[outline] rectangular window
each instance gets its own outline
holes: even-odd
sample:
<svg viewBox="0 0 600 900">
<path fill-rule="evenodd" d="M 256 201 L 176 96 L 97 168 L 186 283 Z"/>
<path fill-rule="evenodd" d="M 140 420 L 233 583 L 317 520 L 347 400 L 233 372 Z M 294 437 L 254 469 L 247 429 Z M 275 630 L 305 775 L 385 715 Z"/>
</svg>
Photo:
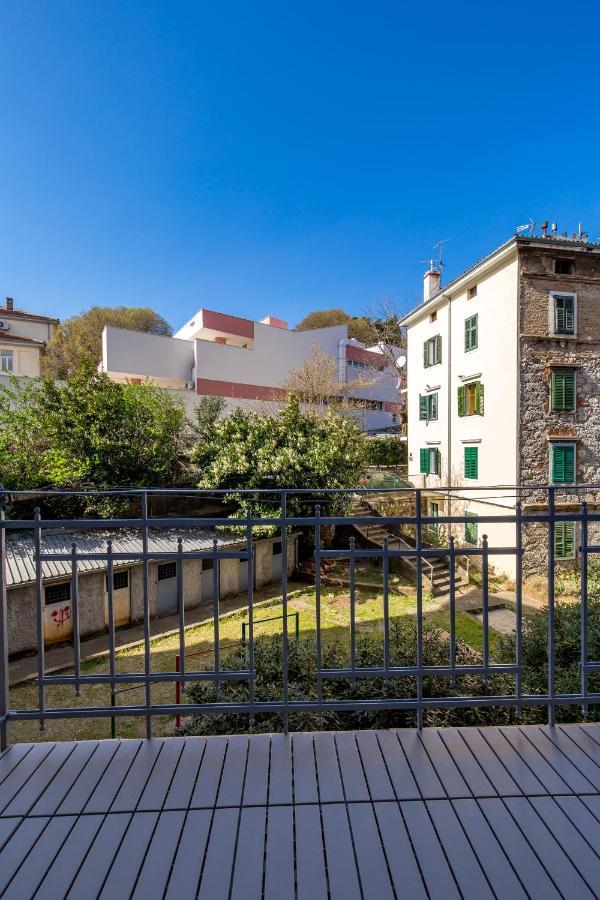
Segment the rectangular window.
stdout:
<svg viewBox="0 0 600 900">
<path fill-rule="evenodd" d="M 441 470 L 441 456 L 440 451 L 436 448 L 422 448 L 420 451 L 420 472 L 423 474 L 434 474 L 439 475 Z"/>
<path fill-rule="evenodd" d="M 437 319 L 437 311 L 433 311 L 435 312 L 430 313 L 430 322 L 434 323 Z"/>
<path fill-rule="evenodd" d="M 467 352 L 477 348 L 478 346 L 478 315 L 476 314 L 465 320 L 465 351 Z"/>
<path fill-rule="evenodd" d="M 474 285 L 468 289 L 468 299 L 472 299 L 476 297 L 477 295 L 477 285 Z"/>
<path fill-rule="evenodd" d="M 176 577 L 176 573 L 177 571 L 175 562 L 167 562 L 169 563 L 158 564 L 158 581 L 167 580 Z"/>
<path fill-rule="evenodd" d="M 441 363 L 442 359 L 441 354 L 441 334 L 424 341 L 424 367 L 429 367 Z"/>
<path fill-rule="evenodd" d="M 426 395 L 420 395 L 419 400 L 419 416 L 420 420 L 433 421 L 438 419 L 438 394 L 436 393 Z"/>
<path fill-rule="evenodd" d="M 554 548 L 555 558 L 562 559 L 574 558 L 575 554 L 575 522 L 555 522 L 554 531 Z"/>
<path fill-rule="evenodd" d="M 466 542 L 473 545 L 477 545 L 478 541 L 478 531 L 477 516 L 472 513 L 466 512 L 465 516 L 472 520 L 465 523 L 464 538 Z"/>
<path fill-rule="evenodd" d="M 478 447 L 474 447 L 466 446 L 464 449 L 464 477 L 468 479 L 478 479 Z"/>
<path fill-rule="evenodd" d="M 552 294 L 554 309 L 554 334 L 559 335 L 575 335 L 576 331 L 575 314 L 575 295 L 571 294 Z"/>
<path fill-rule="evenodd" d="M 14 373 L 14 350 L 2 349 L 0 352 L 0 371 L 6 373 Z"/>
<path fill-rule="evenodd" d="M 430 502 L 429 507 L 429 516 L 437 518 L 439 515 L 439 502 Z M 437 533 L 439 526 L 437 523 L 433 523 L 429 526 L 433 531 Z"/>
<path fill-rule="evenodd" d="M 574 369 L 556 369 L 551 372 L 550 385 L 551 409 L 555 411 L 574 411 L 576 404 L 576 374 Z"/>
<path fill-rule="evenodd" d="M 125 570 L 123 571 L 113 572 L 113 590 L 119 590 L 126 589 L 129 584 L 129 570 Z M 105 580 L 106 584 L 106 588 L 108 591 L 108 577 L 107 575 Z"/>
<path fill-rule="evenodd" d="M 461 417 L 475 415 L 484 415 L 484 388 L 482 383 L 478 381 L 463 385 L 458 386 L 458 415 Z"/>
<path fill-rule="evenodd" d="M 575 447 L 572 445 L 555 444 L 551 446 L 551 479 L 552 483 L 565 483 L 569 484 L 575 482 Z"/>
<path fill-rule="evenodd" d="M 48 605 L 56 603 L 69 603 L 71 598 L 71 585 L 69 581 L 58 584 L 45 586 L 44 590 L 45 604 Z"/>
<path fill-rule="evenodd" d="M 555 273 L 562 275 L 570 275 L 574 274 L 574 261 L 569 259 L 555 259 Z"/>
</svg>

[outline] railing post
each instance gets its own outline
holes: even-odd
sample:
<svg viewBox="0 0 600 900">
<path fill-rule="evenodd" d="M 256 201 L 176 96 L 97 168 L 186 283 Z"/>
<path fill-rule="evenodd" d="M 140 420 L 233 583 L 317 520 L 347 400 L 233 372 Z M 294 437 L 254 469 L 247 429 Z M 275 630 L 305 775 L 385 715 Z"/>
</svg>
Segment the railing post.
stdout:
<svg viewBox="0 0 600 900">
<path fill-rule="evenodd" d="M 249 646 L 248 659 L 248 667 L 250 674 L 248 690 L 250 711 L 249 718 L 249 727 L 253 727 L 255 721 L 254 710 L 255 691 L 254 654 L 254 600 L 253 593 L 254 587 L 253 583 L 254 575 L 253 552 L 253 532 L 252 507 L 249 503 L 247 510 L 247 522 L 246 541 L 248 558 L 247 565 L 248 618 L 248 642 Z M 245 655 L 245 640 L 246 636 L 244 627 L 242 649 Z"/>
<path fill-rule="evenodd" d="M 287 494 L 285 490 L 280 494 L 280 509 L 281 521 L 280 532 L 282 551 L 282 574 L 281 578 L 282 592 L 283 634 L 282 642 L 283 656 L 282 666 L 284 711 L 283 716 L 283 730 L 286 735 L 289 729 L 289 714 L 288 710 L 289 696 L 289 645 L 288 622 L 287 577 Z"/>
<path fill-rule="evenodd" d="M 322 673 L 322 651 L 321 628 L 321 538 L 320 511 L 320 506 L 318 503 L 315 507 L 315 594 L 316 636 L 316 664 L 317 696 L 319 711 L 319 718 L 322 725 L 322 710 L 323 696 Z"/>
<path fill-rule="evenodd" d="M 177 680 L 175 684 L 176 704 L 179 705 L 181 701 L 181 681 Z M 180 673 L 180 656 L 181 655 L 177 654 L 175 660 L 175 667 L 176 673 Z M 178 713 L 176 716 L 176 727 L 179 728 L 181 724 L 181 718 Z"/>
<path fill-rule="evenodd" d="M 111 708 L 114 708 L 116 705 L 116 693 L 115 689 L 114 684 L 111 684 L 110 693 L 110 700 Z M 116 718 L 113 714 L 111 717 L 111 738 L 114 739 L 116 738 Z"/>
<path fill-rule="evenodd" d="M 455 687 L 456 681 L 456 677 L 454 673 L 456 665 L 456 588 L 455 579 L 456 575 L 455 570 L 455 540 L 454 536 L 450 534 L 449 539 L 449 574 L 450 578 L 449 591 L 449 623 L 450 649 L 449 660 L 452 671 L 451 682 L 451 686 Z"/>
<path fill-rule="evenodd" d="M 554 705 L 555 695 L 555 614 L 554 606 L 555 594 L 555 546 L 554 542 L 555 524 L 555 487 L 548 487 L 548 566 L 547 570 L 548 590 L 547 653 L 547 679 L 548 705 L 548 724 L 552 727 L 555 723 L 555 709 Z"/>
<path fill-rule="evenodd" d="M 9 743 L 9 729 L 7 717 L 10 708 L 8 646 L 8 619 L 6 573 L 6 531 L 2 524 L 5 518 L 5 496 L 0 485 L 0 750 L 5 750 Z"/>
<path fill-rule="evenodd" d="M 422 623 L 423 611 L 422 582 L 422 515 L 422 497 L 421 490 L 417 489 L 415 493 L 416 511 L 416 553 L 417 603 L 417 702 L 417 725 L 418 729 L 423 729 L 423 677 L 422 673 L 423 659 L 423 627 Z"/>
<path fill-rule="evenodd" d="M 151 661 L 150 628 L 149 576 L 149 567 L 148 550 L 149 546 L 148 531 L 148 497 L 145 490 L 141 496 L 141 509 L 143 522 L 142 533 L 143 559 L 143 598 L 144 620 L 144 657 L 146 725 L 146 738 L 150 740 L 152 735 L 151 686 Z"/>
<path fill-rule="evenodd" d="M 37 666 L 38 676 L 38 707 L 40 730 L 45 731 L 45 703 L 44 686 L 45 664 L 43 587 L 41 553 L 41 513 L 40 508 L 36 507 L 34 512 L 35 524 L 34 542 L 35 546 L 35 575 L 36 629 L 37 653 L 38 662 Z"/>
<path fill-rule="evenodd" d="M 588 658 L 588 542 L 588 512 L 587 503 L 584 499 L 581 504 L 582 521 L 581 526 L 581 544 L 580 548 L 581 558 L 581 631 L 580 637 L 581 669 L 580 677 L 581 693 L 584 700 L 582 707 L 583 716 L 587 718 L 588 708 L 587 698 L 588 690 L 588 674 L 587 670 Z"/>
<path fill-rule="evenodd" d="M 517 701 L 516 710 L 516 715 L 519 720 L 522 712 L 521 702 L 522 686 L 522 574 L 523 552 L 522 517 L 522 507 L 520 499 L 515 506 L 516 544 L 516 610 L 515 633 L 515 649 L 516 681 L 515 685 Z"/>
<path fill-rule="evenodd" d="M 80 694 L 81 657 L 80 644 L 79 608 L 78 587 L 78 577 L 77 546 L 76 542 L 72 542 L 71 549 L 71 606 L 74 659 L 75 687 L 75 695 L 79 698 Z"/>
</svg>

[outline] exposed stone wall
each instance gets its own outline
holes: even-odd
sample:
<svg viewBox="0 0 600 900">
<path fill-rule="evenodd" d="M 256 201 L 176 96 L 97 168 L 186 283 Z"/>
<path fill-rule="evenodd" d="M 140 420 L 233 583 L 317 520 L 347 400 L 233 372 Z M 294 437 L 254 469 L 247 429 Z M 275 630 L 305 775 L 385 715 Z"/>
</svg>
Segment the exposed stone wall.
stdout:
<svg viewBox="0 0 600 900">
<path fill-rule="evenodd" d="M 553 439 L 571 440 L 576 446 L 576 479 L 577 483 L 596 484 L 600 482 L 600 255 L 587 255 L 583 252 L 549 245 L 548 250 L 520 248 L 520 445 L 519 450 L 520 472 L 519 482 L 524 485 L 543 485 L 550 481 L 550 446 Z M 577 293 L 577 334 L 575 338 L 558 338 L 551 335 L 550 292 Z M 561 366 L 576 367 L 576 409 L 572 412 L 555 412 L 550 409 L 550 381 L 552 369 Z M 547 529 L 543 525 L 524 528 L 524 575 L 545 573 L 547 561 Z M 557 486 L 556 503 L 577 506 L 584 497 L 570 488 Z M 569 276 L 554 274 L 554 262 L 557 257 L 574 259 L 575 273 Z M 523 496 L 523 503 L 545 502 L 545 494 Z M 565 561 L 562 565 L 568 568 L 577 565 Z"/>
</svg>

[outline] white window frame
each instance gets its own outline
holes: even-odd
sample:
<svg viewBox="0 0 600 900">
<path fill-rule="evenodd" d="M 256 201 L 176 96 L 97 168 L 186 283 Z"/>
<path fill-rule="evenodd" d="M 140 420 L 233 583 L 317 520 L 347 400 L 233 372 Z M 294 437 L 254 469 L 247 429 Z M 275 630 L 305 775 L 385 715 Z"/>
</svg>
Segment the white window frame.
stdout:
<svg viewBox="0 0 600 900">
<path fill-rule="evenodd" d="M 549 294 L 549 330 L 551 335 L 564 340 L 572 340 L 577 339 L 578 329 L 577 300 L 577 293 L 566 291 L 551 291 Z M 555 327 L 555 297 L 571 297 L 573 300 L 574 324 L 574 329 L 573 334 L 565 334 L 560 332 L 556 332 Z"/>
<path fill-rule="evenodd" d="M 0 373 L 5 374 L 14 374 L 15 368 L 15 353 L 13 349 L 9 348 L 2 348 L 0 351 Z M 10 365 L 5 368 L 5 360 L 10 360 Z"/>
</svg>

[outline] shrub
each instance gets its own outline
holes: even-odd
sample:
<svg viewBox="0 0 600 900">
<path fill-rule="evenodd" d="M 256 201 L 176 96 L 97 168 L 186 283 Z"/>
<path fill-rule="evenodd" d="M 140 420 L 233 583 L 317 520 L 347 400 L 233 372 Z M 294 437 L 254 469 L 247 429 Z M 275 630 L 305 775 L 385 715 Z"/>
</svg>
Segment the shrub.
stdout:
<svg viewBox="0 0 600 900">
<path fill-rule="evenodd" d="M 407 461 L 407 442 L 403 441 L 396 437 L 389 437 L 385 438 L 372 438 L 367 441 L 367 452 L 368 464 L 371 466 L 395 466 L 406 465 Z"/>
</svg>

